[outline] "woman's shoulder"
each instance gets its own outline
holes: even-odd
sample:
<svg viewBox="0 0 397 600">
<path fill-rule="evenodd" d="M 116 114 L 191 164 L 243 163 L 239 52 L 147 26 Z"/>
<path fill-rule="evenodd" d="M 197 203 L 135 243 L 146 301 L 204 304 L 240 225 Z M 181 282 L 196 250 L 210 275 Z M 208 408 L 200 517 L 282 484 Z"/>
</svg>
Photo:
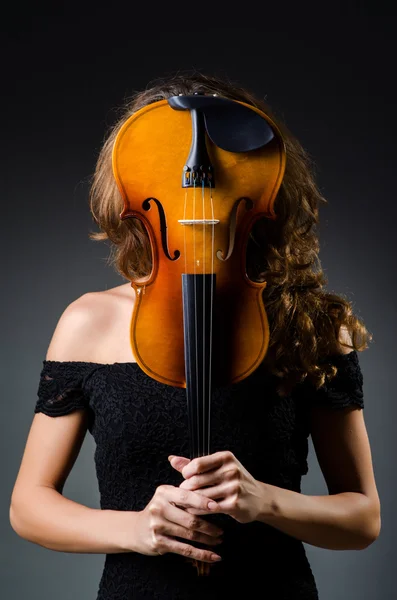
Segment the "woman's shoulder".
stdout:
<svg viewBox="0 0 397 600">
<path fill-rule="evenodd" d="M 46 361 L 59 362 L 108 362 L 106 358 L 102 356 L 103 349 L 108 346 L 107 342 L 117 326 L 120 327 L 120 317 L 125 313 L 126 317 L 131 314 L 133 306 L 133 296 L 130 284 L 124 284 L 106 290 L 86 292 L 68 305 L 63 311 L 56 325 L 47 350 Z"/>
</svg>

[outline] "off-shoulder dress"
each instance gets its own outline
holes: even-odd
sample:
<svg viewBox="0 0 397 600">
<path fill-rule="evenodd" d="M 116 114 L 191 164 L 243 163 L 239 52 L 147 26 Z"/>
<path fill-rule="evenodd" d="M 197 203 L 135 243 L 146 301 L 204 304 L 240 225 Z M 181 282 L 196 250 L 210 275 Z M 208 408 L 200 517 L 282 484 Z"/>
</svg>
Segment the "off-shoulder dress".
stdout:
<svg viewBox="0 0 397 600">
<path fill-rule="evenodd" d="M 76 410 L 88 411 L 89 417 L 88 430 L 96 442 L 94 459 L 99 490 L 100 508 L 124 511 L 138 511 L 143 509 L 151 499 L 157 486 L 164 484 L 179 485 L 184 478 L 171 467 L 167 458 L 171 454 L 187 456 L 189 447 L 185 389 L 168 386 L 152 379 L 135 362 L 103 363 L 44 360 L 38 387 L 38 396 L 34 412 L 57 418 Z M 216 548 L 223 560 L 211 566 L 210 576 L 198 576 L 195 568 L 187 559 L 174 553 L 152 556 L 131 552 L 104 554 L 104 568 L 99 582 L 96 600 L 160 599 L 164 600 L 213 599 L 242 597 L 278 600 L 314 600 L 318 598 L 316 582 L 305 552 L 303 542 L 259 521 L 241 525 L 226 514 L 211 515 L 224 530 L 223 543 Z M 309 410 L 313 404 L 321 404 L 331 410 L 340 410 L 347 406 L 363 409 L 363 378 L 357 351 L 328 358 L 339 368 L 336 377 L 317 390 L 307 383 L 300 384 L 289 396 L 281 397 L 276 393 L 275 378 L 260 368 L 241 382 L 214 390 L 211 407 L 211 433 L 212 451 L 230 450 L 256 479 L 301 493 L 301 479 L 308 471 Z"/>
</svg>

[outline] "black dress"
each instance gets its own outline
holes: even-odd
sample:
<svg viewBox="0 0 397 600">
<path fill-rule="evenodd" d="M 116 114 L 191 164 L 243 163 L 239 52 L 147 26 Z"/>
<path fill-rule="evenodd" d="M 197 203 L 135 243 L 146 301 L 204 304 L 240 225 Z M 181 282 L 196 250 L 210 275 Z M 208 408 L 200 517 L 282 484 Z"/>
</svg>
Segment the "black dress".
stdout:
<svg viewBox="0 0 397 600">
<path fill-rule="evenodd" d="M 96 443 L 95 464 L 102 509 L 137 511 L 143 509 L 151 499 L 157 486 L 164 484 L 179 485 L 183 479 L 181 474 L 171 467 L 167 458 L 171 453 L 188 457 L 188 438 L 185 390 L 157 382 L 144 373 L 137 363 L 103 363 L 44 360 L 34 412 L 42 412 L 52 417 L 59 417 L 77 409 L 87 410 L 90 416 L 89 429 Z M 318 599 L 316 583 L 301 541 L 259 521 L 242 525 L 226 514 L 210 515 L 224 530 L 223 543 L 215 548 L 224 560 L 211 565 L 210 575 L 198 577 L 195 567 L 183 556 L 171 553 L 159 556 L 149 556 L 132 552 L 107 554 L 96 600 L 137 600 L 142 598 L 182 600 L 199 598 L 204 600 L 241 597 L 274 600 Z M 229 449 L 255 478 L 273 485 L 300 492 L 301 477 L 307 473 L 308 438 L 310 434 L 308 412 L 313 401 L 337 410 L 352 405 L 363 409 L 363 379 L 357 352 L 353 351 L 348 354 L 337 355 L 330 359 L 340 369 L 335 379 L 316 391 L 308 383 L 300 384 L 288 397 L 279 397 L 275 389 L 275 379 L 261 368 L 239 383 L 214 390 L 211 412 L 212 452 Z"/>
</svg>

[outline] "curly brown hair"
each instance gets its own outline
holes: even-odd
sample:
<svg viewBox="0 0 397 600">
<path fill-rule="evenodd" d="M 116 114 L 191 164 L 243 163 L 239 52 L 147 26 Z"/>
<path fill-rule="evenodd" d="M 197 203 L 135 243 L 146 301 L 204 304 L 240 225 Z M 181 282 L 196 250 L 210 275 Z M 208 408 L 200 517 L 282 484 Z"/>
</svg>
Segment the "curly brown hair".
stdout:
<svg viewBox="0 0 397 600">
<path fill-rule="evenodd" d="M 297 383 L 306 379 L 317 388 L 337 375 L 337 367 L 332 364 L 332 356 L 352 350 L 361 351 L 367 348 L 372 337 L 361 320 L 353 314 L 352 305 L 345 297 L 328 292 L 324 288 L 327 282 L 319 261 L 319 244 L 316 228 L 319 222 L 319 204 L 327 202 L 320 192 L 315 182 L 315 164 L 307 152 L 265 101 L 226 77 L 211 76 L 195 71 L 191 73 L 178 73 L 152 82 L 146 90 L 135 92 L 120 109 L 121 114 L 108 133 L 99 154 L 90 192 L 90 210 L 101 232 L 90 232 L 89 237 L 97 241 L 109 239 L 112 243 L 108 262 L 124 277 L 130 281 L 147 277 L 151 273 L 152 257 L 148 234 L 138 219 L 119 220 L 124 204 L 113 175 L 112 166 L 112 148 L 119 129 L 130 116 L 148 104 L 180 94 L 209 93 L 248 103 L 268 114 L 281 131 L 286 147 L 287 160 L 285 173 L 274 207 L 277 219 L 262 219 L 256 222 L 251 233 L 247 249 L 247 272 L 250 278 L 267 282 L 263 297 L 270 328 L 270 341 L 264 364 L 269 371 L 280 378 L 279 394 L 289 393 Z"/>
</svg>

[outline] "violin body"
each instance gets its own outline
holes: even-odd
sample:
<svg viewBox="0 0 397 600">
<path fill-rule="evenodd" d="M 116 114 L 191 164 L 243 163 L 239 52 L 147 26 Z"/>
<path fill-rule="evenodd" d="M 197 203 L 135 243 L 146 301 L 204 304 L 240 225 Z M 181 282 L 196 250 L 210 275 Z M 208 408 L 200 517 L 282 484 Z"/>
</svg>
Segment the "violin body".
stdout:
<svg viewBox="0 0 397 600">
<path fill-rule="evenodd" d="M 146 227 L 151 243 L 153 266 L 150 276 L 144 283 L 131 282 L 137 296 L 130 324 L 131 347 L 139 365 L 149 376 L 163 383 L 186 388 L 184 327 L 182 299 L 182 274 L 202 275 L 207 274 L 216 275 L 216 285 L 212 316 L 212 372 L 214 385 L 241 381 L 257 368 L 265 356 L 269 339 L 269 327 L 261 295 L 266 283 L 251 282 L 246 273 L 246 248 L 249 234 L 255 221 L 264 216 L 275 219 L 273 205 L 285 169 L 285 152 L 281 137 L 275 136 L 271 142 L 254 151 L 236 153 L 225 151 L 206 138 L 207 151 L 216 174 L 216 188 L 181 188 L 181 175 L 193 140 L 190 112 L 175 110 L 164 100 L 145 107 L 128 119 L 118 134 L 113 151 L 113 171 L 125 204 L 120 219 L 139 218 Z M 197 225 L 181 225 L 183 218 L 198 221 Z M 212 219 L 219 221 L 216 225 L 204 225 L 199 222 Z M 259 109 L 250 107 L 269 120 Z"/>
</svg>

